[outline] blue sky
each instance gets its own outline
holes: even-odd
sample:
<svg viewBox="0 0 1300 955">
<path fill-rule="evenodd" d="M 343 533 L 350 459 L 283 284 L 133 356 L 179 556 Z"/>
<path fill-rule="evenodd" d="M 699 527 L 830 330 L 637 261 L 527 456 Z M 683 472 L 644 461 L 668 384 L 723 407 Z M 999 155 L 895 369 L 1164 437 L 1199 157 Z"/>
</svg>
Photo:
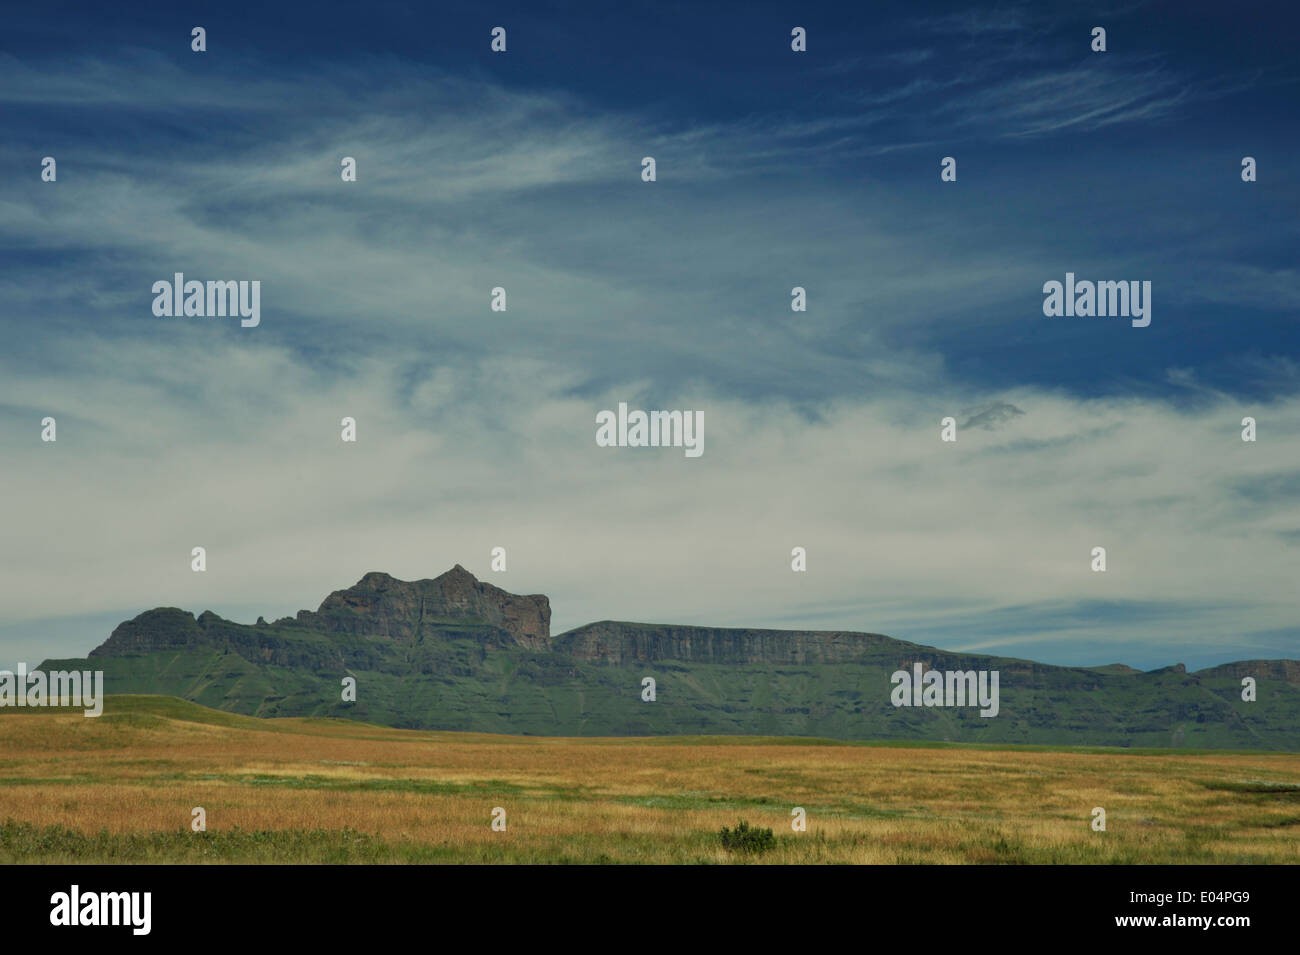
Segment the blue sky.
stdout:
<svg viewBox="0 0 1300 955">
<path fill-rule="evenodd" d="M 454 9 L 374 2 L 361 8 L 134 5 L 124 12 L 83 5 L 15 10 L 0 43 L 3 186 L 0 190 L 0 481 L 0 661 L 86 652 L 119 620 L 160 604 L 249 620 L 295 612 L 374 569 L 409 578 L 434 576 L 458 562 L 505 589 L 551 595 L 557 630 L 603 618 L 878 631 L 926 643 L 1074 664 L 1191 665 L 1300 654 L 1296 609 L 1300 415 L 1295 16 L 1286 6 L 1197 4 L 817 5 L 465 5 Z M 618 404 L 704 411 L 705 455 L 594 446 L 595 413 Z M 263 322 L 154 317 L 150 285 L 180 270 L 193 279 L 260 279 Z M 1042 284 L 1065 276 L 1152 282 L 1152 322 L 1044 317 Z M 944 415 L 964 424 L 955 446 L 937 440 Z M 339 442 L 341 416 L 358 418 L 358 444 Z M 507 547 L 508 572 L 488 572 L 490 547 Z M 189 571 L 193 545 L 209 548 L 209 572 Z M 794 545 L 809 549 L 808 573 L 789 571 Z M 941 157 L 957 158 L 958 182 L 939 182 Z M 57 157 L 58 182 L 40 181 L 40 157 Z M 340 157 L 357 157 L 358 182 L 340 181 Z M 792 286 L 808 288 L 808 312 L 790 312 Z M 489 51 L 491 27 L 507 28 L 508 52 Z M 791 27 L 808 29 L 808 52 L 790 52 Z M 1258 418 L 1259 441 L 1240 441 L 1242 416 Z M 44 415 L 58 419 L 58 442 L 38 440 Z M 508 289 L 506 313 L 488 310 L 492 287 Z M 1241 157 L 1257 158 L 1258 182 L 1241 182 Z M 1096 545 L 1108 547 L 1107 573 L 1088 569 Z M 1089 50 L 1092 27 L 1107 28 L 1107 53 Z M 190 51 L 192 26 L 207 28 L 207 52 Z M 645 155 L 658 161 L 658 182 L 639 180 Z"/>
</svg>

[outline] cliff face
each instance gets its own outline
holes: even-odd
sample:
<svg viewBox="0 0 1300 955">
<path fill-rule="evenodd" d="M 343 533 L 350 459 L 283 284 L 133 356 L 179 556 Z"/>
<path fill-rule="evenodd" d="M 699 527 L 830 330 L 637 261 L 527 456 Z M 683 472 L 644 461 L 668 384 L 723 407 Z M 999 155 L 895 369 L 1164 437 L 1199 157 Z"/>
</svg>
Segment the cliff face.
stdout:
<svg viewBox="0 0 1300 955">
<path fill-rule="evenodd" d="M 601 621 L 566 632 L 555 639 L 554 648 L 581 661 L 619 666 L 639 662 L 674 660 L 689 663 L 752 664 L 796 665 L 869 661 L 889 648 L 898 648 L 901 642 L 879 634 L 843 632 L 818 632 L 717 628 Z"/>
<path fill-rule="evenodd" d="M 307 630 L 318 633 L 387 638 L 398 644 L 412 645 L 441 631 L 476 632 L 484 641 L 504 646 L 513 643 L 532 651 L 550 648 L 550 605 L 547 597 L 541 595 L 519 596 L 481 582 L 459 565 L 437 578 L 406 582 L 378 572 L 367 573 L 355 586 L 330 594 L 315 612 L 301 610 L 295 618 L 285 618 L 269 625 L 262 621 L 251 627 L 233 623 L 207 611 L 196 617 L 177 608 L 158 608 L 119 625 L 104 644 L 92 651 L 90 656 L 113 656 L 206 646 L 231 649 L 263 661 L 297 666 L 308 661 L 301 650 L 288 651 L 276 635 Z"/>
<path fill-rule="evenodd" d="M 89 657 L 120 655 L 130 653 L 148 653 L 168 649 L 186 648 L 203 645 L 206 641 L 205 634 L 192 614 L 176 608 L 158 608 L 143 613 L 118 625 L 105 643 L 90 652 Z"/>
<path fill-rule="evenodd" d="M 431 649 L 441 638 L 466 639 L 480 646 L 557 652 L 578 664 L 617 667 L 672 661 L 688 664 L 795 667 L 828 664 L 857 664 L 907 669 L 915 662 L 941 669 L 1002 668 L 1005 679 L 1017 675 L 1035 679 L 1047 672 L 1084 690 L 1104 675 L 1134 675 L 1143 680 L 1166 679 L 1191 684 L 1203 679 L 1254 677 L 1300 687 L 1300 660 L 1242 661 L 1189 674 L 1181 664 L 1145 673 L 1118 665 L 1092 669 L 1056 668 L 1025 661 L 946 652 L 872 633 L 724 628 L 604 621 L 588 624 L 551 638 L 551 608 L 546 595 L 515 595 L 478 580 L 459 564 L 439 577 L 407 582 L 380 572 L 368 572 L 354 586 L 329 594 L 316 611 L 303 611 L 270 624 L 240 625 L 207 611 L 196 617 L 177 608 L 157 608 L 123 623 L 89 656 L 106 657 L 201 648 L 227 649 L 253 661 L 293 667 L 318 668 L 340 664 L 360 668 L 381 667 L 387 657 L 394 668 L 413 667 L 418 673 L 438 672 Z M 423 652 L 422 663 L 409 654 Z"/>
<path fill-rule="evenodd" d="M 1258 660 L 1233 662 L 1205 670 L 1197 671 L 1197 676 L 1220 677 L 1227 677 L 1237 680 L 1248 676 L 1257 679 L 1269 679 L 1300 686 L 1300 660 L 1279 659 L 1275 660 Z"/>
<path fill-rule="evenodd" d="M 369 572 L 353 587 L 330 594 L 315 612 L 299 611 L 297 625 L 324 632 L 340 632 L 360 636 L 385 636 L 403 643 L 415 643 L 425 627 L 436 628 L 441 624 L 474 620 L 507 632 L 519 645 L 531 649 L 547 649 L 550 643 L 550 607 L 548 598 L 542 595 L 519 596 L 481 582 L 457 563 L 453 569 L 434 579 L 405 582 L 380 572 Z"/>
</svg>

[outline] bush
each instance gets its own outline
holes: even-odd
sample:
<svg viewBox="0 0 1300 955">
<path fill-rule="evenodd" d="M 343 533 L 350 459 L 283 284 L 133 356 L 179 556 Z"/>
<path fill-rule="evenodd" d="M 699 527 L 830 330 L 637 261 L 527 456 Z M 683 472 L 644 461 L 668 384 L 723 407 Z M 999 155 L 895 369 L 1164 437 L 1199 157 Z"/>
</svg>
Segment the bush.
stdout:
<svg viewBox="0 0 1300 955">
<path fill-rule="evenodd" d="M 724 826 L 719 833 L 723 847 L 730 851 L 759 853 L 769 851 L 776 847 L 776 840 L 772 829 L 766 829 L 750 826 L 747 821 L 740 820 L 734 830 Z"/>
</svg>

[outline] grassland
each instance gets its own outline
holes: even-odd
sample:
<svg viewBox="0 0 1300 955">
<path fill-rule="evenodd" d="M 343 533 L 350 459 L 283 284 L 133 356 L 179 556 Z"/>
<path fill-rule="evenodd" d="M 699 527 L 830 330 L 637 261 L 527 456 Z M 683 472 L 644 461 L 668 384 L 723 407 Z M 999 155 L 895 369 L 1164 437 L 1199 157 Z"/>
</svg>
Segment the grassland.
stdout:
<svg viewBox="0 0 1300 955">
<path fill-rule="evenodd" d="M 1300 754 L 839 742 L 781 737 L 539 738 L 399 730 L 334 719 L 259 719 L 220 712 L 169 697 L 109 696 L 103 717 L 87 720 L 78 711 L 6 709 L 0 717 L 0 862 L 226 862 L 1001 863 L 1300 863 Z M 741 820 L 776 830 L 777 849 L 760 856 L 735 855 L 722 848 L 718 831 Z M 791 831 L 791 808 L 807 810 L 808 832 Z M 190 832 L 191 809 L 206 809 L 207 832 Z M 494 806 L 508 813 L 505 833 L 489 828 Z M 1105 808 L 1107 831 L 1091 830 L 1092 809 Z"/>
</svg>

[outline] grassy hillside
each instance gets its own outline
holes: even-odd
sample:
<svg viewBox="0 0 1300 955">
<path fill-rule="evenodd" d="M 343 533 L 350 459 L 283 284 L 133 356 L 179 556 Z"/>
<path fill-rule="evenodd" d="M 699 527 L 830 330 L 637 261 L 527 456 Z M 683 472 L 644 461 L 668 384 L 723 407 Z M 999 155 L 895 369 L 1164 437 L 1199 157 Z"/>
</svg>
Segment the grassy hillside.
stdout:
<svg viewBox="0 0 1300 955">
<path fill-rule="evenodd" d="M 400 727 L 537 735 L 595 736 L 720 734 L 820 736 L 844 739 L 898 739 L 1136 747 L 1300 749 L 1300 687 L 1261 676 L 1255 704 L 1241 701 L 1239 679 L 1230 676 L 1121 672 L 1047 667 L 1016 661 L 937 654 L 936 666 L 1001 668 L 1000 714 L 983 719 L 974 708 L 895 708 L 889 703 L 890 675 L 902 661 L 802 665 L 686 664 L 669 660 L 624 667 L 582 663 L 555 652 L 485 647 L 473 640 L 451 640 L 378 657 L 367 669 L 337 664 L 310 669 L 252 661 L 233 651 L 199 648 L 84 660 L 49 660 L 42 669 L 103 669 L 110 693 L 165 693 L 227 711 L 259 716 L 334 716 Z M 357 703 L 341 702 L 341 677 L 357 678 Z M 648 675 L 657 681 L 657 701 L 641 701 L 641 680 Z"/>
</svg>

